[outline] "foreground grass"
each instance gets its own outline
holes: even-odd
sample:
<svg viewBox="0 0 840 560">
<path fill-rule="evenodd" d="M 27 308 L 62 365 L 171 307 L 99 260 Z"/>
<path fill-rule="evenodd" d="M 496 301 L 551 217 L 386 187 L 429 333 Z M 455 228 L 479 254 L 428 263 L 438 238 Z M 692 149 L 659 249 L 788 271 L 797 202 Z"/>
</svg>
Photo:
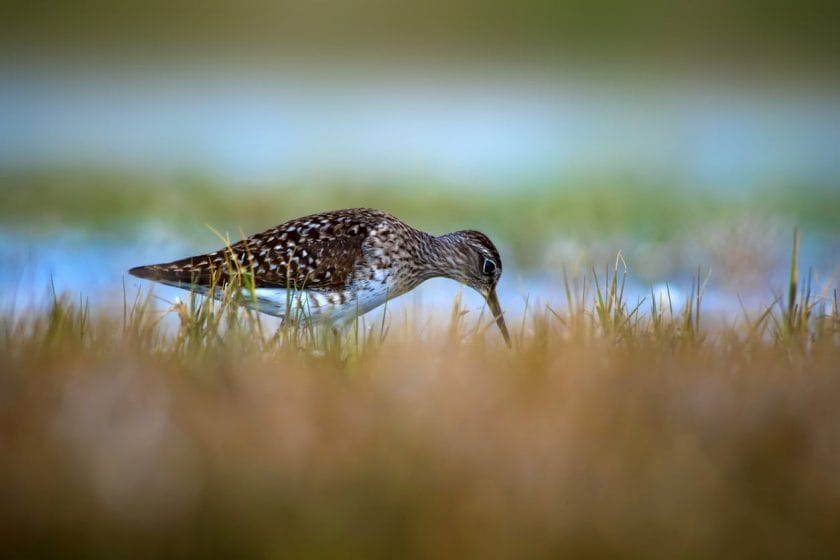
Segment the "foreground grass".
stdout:
<svg viewBox="0 0 840 560">
<path fill-rule="evenodd" d="M 128 297 L 121 313 L 90 312 L 83 303 L 58 296 L 46 310 L 3 315 L 0 365 L 0 545 L 8 557 L 330 557 L 353 558 L 436 557 L 835 557 L 840 548 L 840 332 L 837 293 L 817 294 L 794 273 L 787 293 L 734 326 L 706 328 L 702 312 L 702 274 L 684 308 L 676 309 L 667 301 L 625 302 L 621 266 L 568 283 L 565 309 L 531 309 L 515 330 L 513 350 L 501 344 L 489 317 L 471 318 L 456 303 L 449 318 L 432 323 L 393 317 L 379 324 L 356 324 L 338 342 L 329 331 L 309 324 L 271 328 L 259 316 L 240 309 L 230 291 L 220 303 L 193 298 L 164 311 L 176 326 L 167 328 L 149 296 Z"/>
</svg>

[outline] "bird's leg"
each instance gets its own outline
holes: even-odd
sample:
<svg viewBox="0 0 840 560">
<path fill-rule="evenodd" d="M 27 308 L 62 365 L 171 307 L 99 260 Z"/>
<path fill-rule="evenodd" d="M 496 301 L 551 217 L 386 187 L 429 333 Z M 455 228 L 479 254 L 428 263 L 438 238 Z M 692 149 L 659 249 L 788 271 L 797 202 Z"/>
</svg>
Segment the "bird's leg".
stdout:
<svg viewBox="0 0 840 560">
<path fill-rule="evenodd" d="M 279 324 L 272 338 L 272 342 L 280 341 L 284 341 L 288 338 L 284 335 L 286 335 L 288 327 L 286 317 L 281 315 L 279 318 Z"/>
<path fill-rule="evenodd" d="M 340 361 L 342 354 L 341 344 L 342 346 L 341 338 L 341 334 L 340 330 L 336 327 L 332 325 L 331 330 L 333 337 L 333 349 Z"/>
</svg>

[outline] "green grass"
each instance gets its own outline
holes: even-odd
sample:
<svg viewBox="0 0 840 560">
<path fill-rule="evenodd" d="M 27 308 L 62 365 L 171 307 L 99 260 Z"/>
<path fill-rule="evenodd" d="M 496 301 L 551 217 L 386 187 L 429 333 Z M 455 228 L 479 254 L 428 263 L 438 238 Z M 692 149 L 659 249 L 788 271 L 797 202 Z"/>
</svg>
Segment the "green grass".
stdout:
<svg viewBox="0 0 840 560">
<path fill-rule="evenodd" d="M 161 310 L 150 293 L 126 294 L 122 309 L 92 311 L 85 301 L 58 295 L 44 308 L 0 316 L 0 548 L 9 557 L 144 558 L 148 556 L 342 558 L 465 557 L 835 557 L 839 550 L 840 492 L 837 428 L 840 424 L 840 313 L 837 294 L 800 281 L 797 248 L 793 250 L 790 285 L 776 300 L 729 325 L 707 324 L 703 310 L 704 270 L 698 270 L 691 295 L 681 307 L 664 298 L 629 303 L 624 297 L 625 267 L 620 255 L 607 269 L 564 281 L 567 299 L 564 309 L 530 306 L 520 322 L 509 318 L 514 348 L 505 348 L 489 315 L 470 316 L 456 300 L 449 317 L 387 315 L 381 322 L 357 322 L 335 339 L 330 330 L 306 321 L 274 328 L 260 316 L 237 305 L 240 292 L 226 289 L 219 301 L 192 297 Z"/>
<path fill-rule="evenodd" d="M 392 185 L 361 184 L 229 185 L 190 176 L 156 180 L 119 174 L 58 172 L 0 177 L 4 203 L 0 209 L 0 222 L 8 227 L 50 229 L 74 227 L 127 237 L 150 225 L 162 225 L 199 241 L 207 238 L 206 224 L 220 231 L 252 233 L 302 215 L 343 207 L 369 206 L 384 209 L 429 232 L 444 233 L 455 227 L 486 230 L 507 244 L 508 253 L 518 266 L 533 267 L 540 263 L 547 243 L 558 238 L 595 242 L 604 239 L 631 236 L 639 243 L 669 242 L 709 228 L 732 229 L 760 220 L 802 224 L 813 232 L 839 233 L 840 198 L 835 189 L 794 185 L 763 189 L 736 196 L 689 188 L 663 180 L 649 182 L 611 178 L 587 178 L 559 183 L 548 181 L 527 185 L 514 185 L 504 190 L 466 190 L 420 180 Z"/>
</svg>

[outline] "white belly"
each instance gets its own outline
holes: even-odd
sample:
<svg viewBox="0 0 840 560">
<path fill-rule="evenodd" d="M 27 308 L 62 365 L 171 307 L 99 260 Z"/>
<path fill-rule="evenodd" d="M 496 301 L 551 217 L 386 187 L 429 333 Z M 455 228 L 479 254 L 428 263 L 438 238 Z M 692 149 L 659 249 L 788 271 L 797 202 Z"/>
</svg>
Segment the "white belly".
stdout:
<svg viewBox="0 0 840 560">
<path fill-rule="evenodd" d="M 352 293 L 347 293 L 343 301 L 338 295 L 312 291 L 302 291 L 268 288 L 259 288 L 254 290 L 254 294 L 246 293 L 244 304 L 261 312 L 298 321 L 328 322 L 338 326 L 345 324 L 383 304 L 389 299 L 387 291 L 360 290 Z"/>
<path fill-rule="evenodd" d="M 242 304 L 259 312 L 295 321 L 327 322 L 337 326 L 341 326 L 374 309 L 399 294 L 391 292 L 387 286 L 378 282 L 365 284 L 358 290 L 345 292 L 343 299 L 339 294 L 305 290 L 292 290 L 277 288 L 257 288 L 252 291 L 243 289 Z M 202 295 L 208 295 L 209 290 L 202 286 L 192 286 L 191 289 Z M 221 299 L 223 292 L 220 288 L 212 295 L 217 299 Z M 181 284 L 170 284 L 182 288 Z"/>
</svg>

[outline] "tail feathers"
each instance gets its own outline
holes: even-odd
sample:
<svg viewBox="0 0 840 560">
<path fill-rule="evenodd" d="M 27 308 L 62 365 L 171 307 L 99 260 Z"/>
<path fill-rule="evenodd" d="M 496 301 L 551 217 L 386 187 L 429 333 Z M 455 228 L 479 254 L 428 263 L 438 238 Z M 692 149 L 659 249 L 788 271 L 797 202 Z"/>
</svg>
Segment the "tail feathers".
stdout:
<svg viewBox="0 0 840 560">
<path fill-rule="evenodd" d="M 218 267 L 213 269 L 195 265 L 191 259 L 186 259 L 169 263 L 141 266 L 132 268 L 127 272 L 136 277 L 177 286 L 208 285 L 215 283 L 224 283 L 225 275 L 220 274 Z"/>
<path fill-rule="evenodd" d="M 153 265 L 145 265 L 131 268 L 128 272 L 133 276 L 138 278 L 151 280 L 155 281 L 160 278 L 160 270 L 157 266 Z"/>
</svg>

